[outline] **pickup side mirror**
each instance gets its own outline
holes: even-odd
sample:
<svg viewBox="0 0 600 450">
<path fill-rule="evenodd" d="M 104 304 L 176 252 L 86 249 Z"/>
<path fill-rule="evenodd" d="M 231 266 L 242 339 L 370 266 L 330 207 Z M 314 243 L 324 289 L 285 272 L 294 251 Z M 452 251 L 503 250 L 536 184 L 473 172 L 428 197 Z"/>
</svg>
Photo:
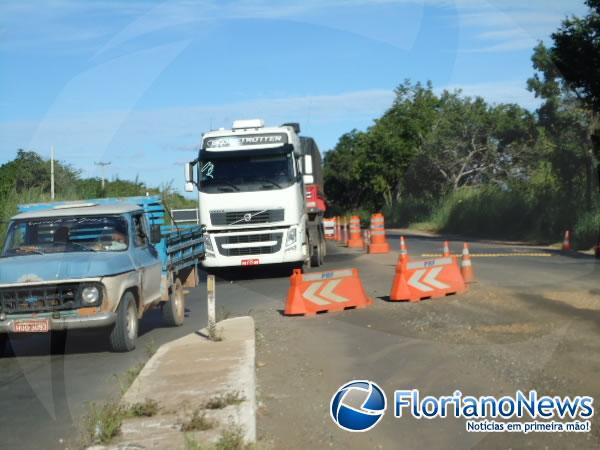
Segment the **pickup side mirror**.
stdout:
<svg viewBox="0 0 600 450">
<path fill-rule="evenodd" d="M 151 227 L 150 235 L 150 240 L 152 244 L 157 244 L 161 241 L 162 237 L 161 232 L 160 225 L 154 223 Z"/>
</svg>

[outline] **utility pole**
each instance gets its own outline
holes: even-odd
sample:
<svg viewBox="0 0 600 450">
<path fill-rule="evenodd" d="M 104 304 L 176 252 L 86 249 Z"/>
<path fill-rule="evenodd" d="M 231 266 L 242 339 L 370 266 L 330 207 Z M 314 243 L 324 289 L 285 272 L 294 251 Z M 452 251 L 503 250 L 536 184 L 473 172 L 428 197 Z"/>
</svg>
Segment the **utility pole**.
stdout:
<svg viewBox="0 0 600 450">
<path fill-rule="evenodd" d="M 50 152 L 51 172 L 51 200 L 55 200 L 55 186 L 54 165 L 54 146 L 51 146 Z"/>
<path fill-rule="evenodd" d="M 105 167 L 111 164 L 111 162 L 95 162 L 94 164 L 100 167 L 101 173 L 101 187 L 103 191 L 105 187 Z"/>
</svg>

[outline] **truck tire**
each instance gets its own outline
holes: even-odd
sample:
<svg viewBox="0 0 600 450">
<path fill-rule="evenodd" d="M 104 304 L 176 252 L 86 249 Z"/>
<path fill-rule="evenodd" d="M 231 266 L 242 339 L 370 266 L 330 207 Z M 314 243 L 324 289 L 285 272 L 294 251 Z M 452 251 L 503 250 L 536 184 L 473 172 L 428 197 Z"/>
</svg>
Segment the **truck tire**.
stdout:
<svg viewBox="0 0 600 450">
<path fill-rule="evenodd" d="M 311 244 L 311 248 L 312 248 L 310 260 L 310 266 L 313 267 L 319 267 L 322 263 L 322 253 L 321 251 L 322 247 L 320 243 L 319 243 L 315 246 Z"/>
<path fill-rule="evenodd" d="M 173 289 L 171 299 L 163 304 L 162 311 L 163 320 L 167 326 L 180 326 L 184 323 L 185 309 L 185 296 L 182 284 L 180 280 L 176 279 Z"/>
<path fill-rule="evenodd" d="M 109 336 L 110 348 L 112 352 L 127 352 L 135 349 L 138 332 L 138 315 L 137 308 L 134 296 L 129 290 L 121 298 L 117 311 L 117 317 L 116 322 Z"/>
</svg>

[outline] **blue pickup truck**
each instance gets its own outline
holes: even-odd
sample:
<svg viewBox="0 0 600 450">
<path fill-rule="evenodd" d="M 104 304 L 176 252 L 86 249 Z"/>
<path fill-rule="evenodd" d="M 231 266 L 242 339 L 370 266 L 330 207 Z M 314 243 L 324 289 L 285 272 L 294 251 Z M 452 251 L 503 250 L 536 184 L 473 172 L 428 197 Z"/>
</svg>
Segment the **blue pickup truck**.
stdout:
<svg viewBox="0 0 600 450">
<path fill-rule="evenodd" d="M 82 201 L 20 205 L 18 214 L 11 219 L 4 245 L 0 254 L 0 354 L 10 350 L 9 335 L 24 335 L 28 333 L 52 333 L 51 342 L 63 342 L 66 330 L 96 328 L 106 329 L 111 349 L 120 352 L 134 350 L 137 337 L 139 319 L 151 308 L 159 307 L 167 325 L 178 326 L 183 323 L 185 312 L 184 287 L 197 286 L 199 265 L 204 256 L 204 229 L 199 226 L 178 227 L 165 225 L 166 210 L 157 196 L 93 199 Z"/>
</svg>

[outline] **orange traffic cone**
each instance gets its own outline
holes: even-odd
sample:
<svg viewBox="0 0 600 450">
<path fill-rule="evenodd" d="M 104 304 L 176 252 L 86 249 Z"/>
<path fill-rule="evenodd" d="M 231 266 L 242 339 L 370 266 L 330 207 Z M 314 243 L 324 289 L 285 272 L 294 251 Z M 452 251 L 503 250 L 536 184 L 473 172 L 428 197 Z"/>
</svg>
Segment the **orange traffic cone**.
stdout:
<svg viewBox="0 0 600 450">
<path fill-rule="evenodd" d="M 300 289 L 303 279 L 302 271 L 299 269 L 294 269 L 292 274 L 290 277 L 290 287 L 288 291 L 287 299 L 284 311 L 284 315 L 289 315 L 306 314 L 307 310 L 302 298 L 302 294 Z"/>
<path fill-rule="evenodd" d="M 465 283 L 472 283 L 475 278 L 473 270 L 472 263 L 469 251 L 468 244 L 464 243 L 461 262 L 461 272 L 463 279 Z"/>
<path fill-rule="evenodd" d="M 402 250 L 395 269 L 395 274 L 389 296 L 390 301 L 405 301 L 411 299 L 411 293 L 404 275 L 408 261 L 408 255 L 403 257 Z M 403 236 L 401 238 L 401 247 L 404 243 Z"/>
<path fill-rule="evenodd" d="M 562 246 L 562 251 L 570 251 L 572 248 L 571 243 L 571 239 L 570 230 L 566 230 L 565 233 Z"/>
<path fill-rule="evenodd" d="M 448 241 L 444 241 L 443 252 L 443 256 L 445 257 L 450 256 L 449 244 Z"/>
<path fill-rule="evenodd" d="M 400 259 L 407 261 L 408 261 L 409 257 L 407 248 L 404 237 L 402 235 L 400 238 Z"/>
</svg>

